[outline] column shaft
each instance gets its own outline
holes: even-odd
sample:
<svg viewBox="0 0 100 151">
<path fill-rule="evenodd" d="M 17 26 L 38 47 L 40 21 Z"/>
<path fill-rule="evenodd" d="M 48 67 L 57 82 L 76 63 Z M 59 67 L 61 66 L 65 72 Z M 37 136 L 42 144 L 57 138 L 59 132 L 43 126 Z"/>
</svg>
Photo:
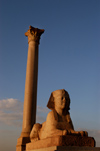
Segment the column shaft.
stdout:
<svg viewBox="0 0 100 151">
<path fill-rule="evenodd" d="M 37 91 L 37 84 L 38 68 L 38 43 L 37 43 L 34 41 L 30 41 L 29 44 L 28 52 L 27 63 L 26 77 L 25 88 L 24 104 L 23 121 L 23 126 L 22 133 L 26 133 L 25 136 L 28 135 L 29 135 L 30 132 L 34 123 L 35 123 L 36 117 L 36 107 Z"/>
</svg>

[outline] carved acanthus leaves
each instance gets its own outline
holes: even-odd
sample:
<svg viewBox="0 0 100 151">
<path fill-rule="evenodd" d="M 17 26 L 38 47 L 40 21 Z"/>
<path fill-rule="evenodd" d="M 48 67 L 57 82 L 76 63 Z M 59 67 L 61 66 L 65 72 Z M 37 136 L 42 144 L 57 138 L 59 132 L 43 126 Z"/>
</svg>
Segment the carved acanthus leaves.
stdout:
<svg viewBox="0 0 100 151">
<path fill-rule="evenodd" d="M 34 41 L 38 43 L 39 44 L 40 37 L 41 35 L 44 31 L 44 29 L 41 29 L 35 28 L 31 26 L 29 26 L 29 30 L 25 33 L 25 36 L 28 36 L 28 44 L 30 41 Z"/>
</svg>

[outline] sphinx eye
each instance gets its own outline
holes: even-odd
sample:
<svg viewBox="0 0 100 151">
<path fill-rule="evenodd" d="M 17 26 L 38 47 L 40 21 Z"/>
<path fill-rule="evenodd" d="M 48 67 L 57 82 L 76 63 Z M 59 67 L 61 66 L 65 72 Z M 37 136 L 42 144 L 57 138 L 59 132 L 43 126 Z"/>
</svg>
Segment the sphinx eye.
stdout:
<svg viewBox="0 0 100 151">
<path fill-rule="evenodd" d="M 63 96 L 61 99 L 63 100 Z"/>
</svg>

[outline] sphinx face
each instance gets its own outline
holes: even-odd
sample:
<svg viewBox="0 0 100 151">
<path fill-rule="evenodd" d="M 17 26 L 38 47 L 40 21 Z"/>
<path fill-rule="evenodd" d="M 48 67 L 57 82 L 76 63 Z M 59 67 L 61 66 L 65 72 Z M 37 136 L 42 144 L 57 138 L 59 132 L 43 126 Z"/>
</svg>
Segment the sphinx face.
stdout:
<svg viewBox="0 0 100 151">
<path fill-rule="evenodd" d="M 58 109 L 62 109 L 63 110 L 65 108 L 69 108 L 70 101 L 69 103 L 68 98 L 68 94 L 64 93 L 60 90 L 58 91 L 53 95 L 54 99 L 54 103 L 56 108 Z"/>
</svg>

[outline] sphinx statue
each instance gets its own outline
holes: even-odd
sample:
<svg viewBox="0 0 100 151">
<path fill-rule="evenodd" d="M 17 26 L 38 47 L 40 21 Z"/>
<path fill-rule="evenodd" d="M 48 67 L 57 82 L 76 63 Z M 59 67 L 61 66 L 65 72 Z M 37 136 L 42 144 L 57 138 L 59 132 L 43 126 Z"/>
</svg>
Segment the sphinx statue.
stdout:
<svg viewBox="0 0 100 151">
<path fill-rule="evenodd" d="M 69 95 L 67 91 L 63 89 L 61 89 L 52 92 L 47 105 L 48 108 L 52 110 L 48 114 L 45 122 L 41 124 L 38 123 L 34 124 L 34 125 L 30 134 L 30 136 L 31 142 L 38 141 L 36 140 L 41 140 L 46 138 L 53 137 L 58 135 L 62 136 L 71 135 L 88 136 L 88 133 L 85 131 L 75 131 L 74 128 L 70 115 L 69 111 L 70 109 L 70 99 Z"/>
</svg>

